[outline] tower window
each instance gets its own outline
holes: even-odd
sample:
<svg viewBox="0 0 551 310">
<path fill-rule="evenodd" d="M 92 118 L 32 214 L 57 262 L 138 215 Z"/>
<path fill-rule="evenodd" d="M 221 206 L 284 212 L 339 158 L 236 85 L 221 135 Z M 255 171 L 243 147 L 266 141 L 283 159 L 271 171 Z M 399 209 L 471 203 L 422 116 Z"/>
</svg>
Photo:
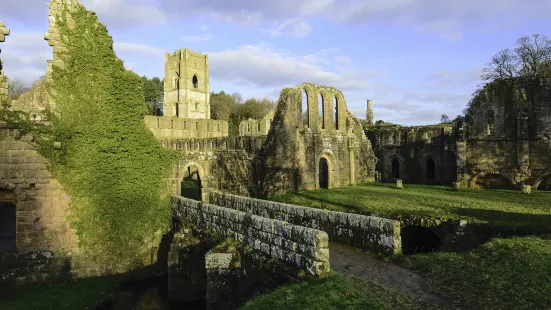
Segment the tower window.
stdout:
<svg viewBox="0 0 551 310">
<path fill-rule="evenodd" d="M 194 75 L 192 79 L 193 87 L 197 89 L 198 87 L 198 79 L 196 75 Z"/>
<path fill-rule="evenodd" d="M 197 101 L 195 104 L 195 110 L 198 110 L 198 106 L 199 104 Z"/>
<path fill-rule="evenodd" d="M 494 111 L 492 110 L 488 110 L 487 113 L 487 135 L 489 136 L 493 134 L 494 130 Z"/>
</svg>

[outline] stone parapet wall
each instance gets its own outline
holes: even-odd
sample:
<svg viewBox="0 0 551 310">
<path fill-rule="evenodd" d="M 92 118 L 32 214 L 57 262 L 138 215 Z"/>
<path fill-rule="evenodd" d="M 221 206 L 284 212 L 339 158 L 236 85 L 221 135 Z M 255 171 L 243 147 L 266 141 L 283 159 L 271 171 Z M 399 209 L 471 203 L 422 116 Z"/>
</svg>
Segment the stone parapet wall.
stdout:
<svg viewBox="0 0 551 310">
<path fill-rule="evenodd" d="M 282 221 L 250 214 L 240 211 L 201 202 L 173 195 L 172 202 L 175 216 L 185 224 L 193 226 L 197 231 L 233 238 L 243 244 L 263 253 L 305 269 L 314 276 L 330 271 L 329 262 L 328 234 L 319 230 L 295 225 Z"/>
<path fill-rule="evenodd" d="M 170 139 L 203 138 L 228 137 L 228 123 L 222 120 L 200 119 L 187 119 L 176 117 L 154 116 L 145 116 L 144 119 L 146 125 L 151 131 L 157 139 L 161 140 Z"/>
<path fill-rule="evenodd" d="M 265 217 L 272 218 L 311 228 L 323 230 L 327 233 L 331 241 L 342 243 L 361 249 L 389 255 L 402 253 L 400 231 L 400 222 L 384 218 L 310 208 L 306 207 L 270 201 L 227 194 L 216 191 L 209 191 L 209 202 L 224 207 Z"/>
<path fill-rule="evenodd" d="M 201 152 L 210 151 L 235 150 L 244 151 L 248 153 L 252 156 L 253 154 L 261 149 L 263 144 L 266 139 L 266 136 L 254 137 L 248 137 L 244 136 L 242 137 L 225 137 L 219 138 L 197 139 L 170 139 L 160 140 L 160 142 L 163 147 L 180 151 L 187 151 L 192 152 L 197 151 Z"/>
</svg>

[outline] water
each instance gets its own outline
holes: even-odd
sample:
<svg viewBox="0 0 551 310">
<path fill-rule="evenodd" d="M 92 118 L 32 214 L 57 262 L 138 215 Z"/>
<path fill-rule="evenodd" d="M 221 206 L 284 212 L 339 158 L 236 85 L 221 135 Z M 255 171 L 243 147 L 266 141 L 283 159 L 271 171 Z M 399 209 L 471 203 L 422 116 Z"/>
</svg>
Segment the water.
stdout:
<svg viewBox="0 0 551 310">
<path fill-rule="evenodd" d="M 204 300 L 196 302 L 180 303 L 172 303 L 168 302 L 168 276 L 160 276 L 152 277 L 132 282 L 122 284 L 120 289 L 108 303 L 98 308 L 98 310 L 171 310 L 176 309 L 203 310 L 206 308 Z"/>
</svg>

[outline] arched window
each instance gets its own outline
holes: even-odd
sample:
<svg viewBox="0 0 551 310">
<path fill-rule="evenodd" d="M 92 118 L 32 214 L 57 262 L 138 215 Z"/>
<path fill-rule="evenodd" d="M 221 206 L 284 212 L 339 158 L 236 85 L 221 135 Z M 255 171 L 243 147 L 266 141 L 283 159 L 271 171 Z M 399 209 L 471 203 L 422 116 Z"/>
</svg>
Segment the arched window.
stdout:
<svg viewBox="0 0 551 310">
<path fill-rule="evenodd" d="M 338 121 L 339 115 L 339 111 L 338 107 L 339 103 L 337 97 L 338 96 L 334 96 L 334 109 L 335 107 L 334 119 L 335 129 L 338 130 L 339 130 L 339 125 Z"/>
<path fill-rule="evenodd" d="M 493 134 L 494 130 L 494 120 L 495 122 L 494 115 L 494 111 L 492 110 L 488 110 L 487 113 L 487 135 L 489 136 Z"/>
<path fill-rule="evenodd" d="M 318 108 L 320 124 L 321 129 L 325 129 L 325 114 L 324 99 L 322 94 L 320 92 L 318 95 Z"/>
<path fill-rule="evenodd" d="M 258 131 L 261 131 L 261 125 L 259 122 L 257 126 L 258 127 Z"/>
<path fill-rule="evenodd" d="M 220 132 L 220 124 L 218 124 L 217 127 L 217 131 Z"/>
<path fill-rule="evenodd" d="M 302 93 L 302 103 L 301 108 L 302 122 L 304 127 L 309 127 L 309 118 L 308 99 L 308 93 L 304 88 L 301 93 Z"/>
<path fill-rule="evenodd" d="M 431 157 L 427 159 L 426 166 L 427 180 L 432 180 L 436 179 L 436 164 L 433 158 Z"/>
<path fill-rule="evenodd" d="M 196 124 L 196 130 L 200 129 L 199 128 L 199 125 L 197 121 L 195 124 Z"/>
<path fill-rule="evenodd" d="M 195 104 L 195 110 L 198 111 L 198 107 L 199 103 L 197 101 Z"/>
<path fill-rule="evenodd" d="M 395 133 L 393 133 L 392 136 L 392 144 L 394 145 L 398 144 L 397 134 Z"/>
<path fill-rule="evenodd" d="M 194 75 L 192 79 L 193 86 L 196 90 L 198 87 L 198 79 L 196 75 Z"/>
<path fill-rule="evenodd" d="M 394 156 L 391 163 L 391 177 L 395 179 L 399 179 L 400 177 L 400 164 L 398 158 L 395 156 Z"/>
</svg>

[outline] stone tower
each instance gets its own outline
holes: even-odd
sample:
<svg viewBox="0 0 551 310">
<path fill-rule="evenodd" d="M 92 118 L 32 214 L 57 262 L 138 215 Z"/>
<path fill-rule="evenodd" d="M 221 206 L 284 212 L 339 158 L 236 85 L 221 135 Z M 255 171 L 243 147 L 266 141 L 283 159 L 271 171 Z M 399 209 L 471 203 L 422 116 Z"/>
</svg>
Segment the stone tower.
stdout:
<svg viewBox="0 0 551 310">
<path fill-rule="evenodd" d="M 1 102 L 3 98 L 7 97 L 8 93 L 8 81 L 6 76 L 4 76 L 3 67 L 3 63 L 1 59 L 0 60 L 0 102 Z M 5 36 L 9 35 L 11 31 L 7 28 L 6 28 L 2 21 L 0 21 L 0 42 L 4 42 L 5 40 Z"/>
<path fill-rule="evenodd" d="M 210 119 L 210 88 L 208 62 L 208 56 L 198 53 L 186 48 L 175 51 L 173 54 L 166 53 L 164 93 L 164 116 L 197 119 Z"/>
<path fill-rule="evenodd" d="M 368 125 L 373 125 L 373 115 L 372 104 L 372 100 L 367 100 L 367 101 L 366 120 Z"/>
</svg>

